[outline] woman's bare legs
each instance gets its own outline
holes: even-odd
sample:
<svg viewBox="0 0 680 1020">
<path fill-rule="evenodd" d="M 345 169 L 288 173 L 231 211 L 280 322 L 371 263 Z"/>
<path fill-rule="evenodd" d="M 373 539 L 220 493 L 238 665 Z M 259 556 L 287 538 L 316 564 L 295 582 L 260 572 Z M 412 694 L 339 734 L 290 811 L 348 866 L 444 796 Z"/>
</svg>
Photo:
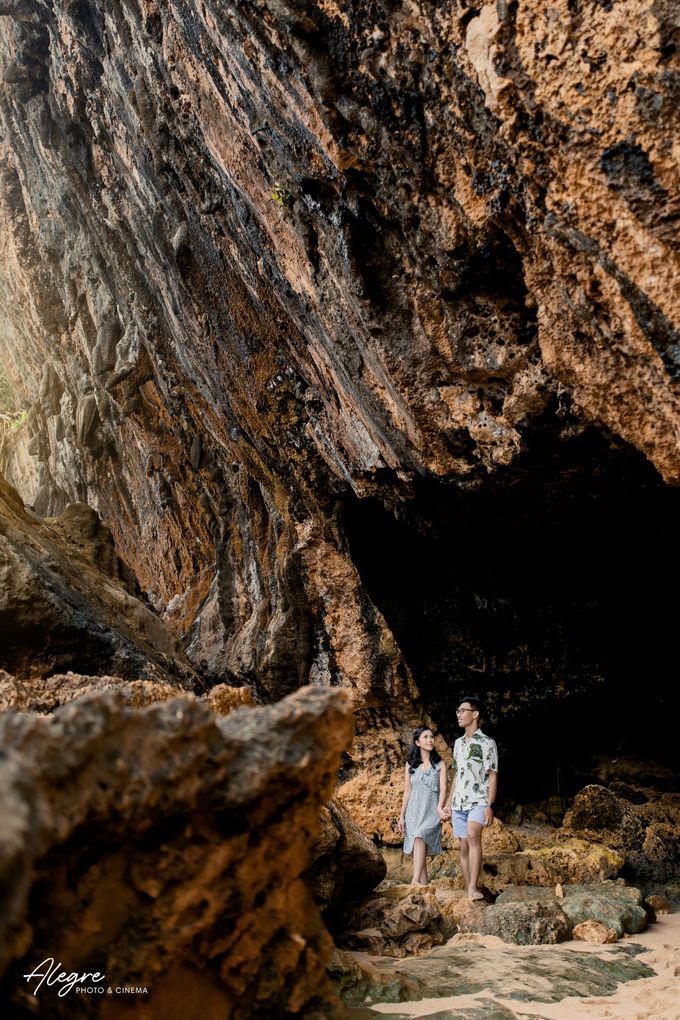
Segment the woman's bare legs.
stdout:
<svg viewBox="0 0 680 1020">
<path fill-rule="evenodd" d="M 413 884 L 420 884 L 425 885 L 429 884 L 427 869 L 427 848 L 426 844 L 422 838 L 416 837 L 414 841 L 413 854 Z"/>
</svg>

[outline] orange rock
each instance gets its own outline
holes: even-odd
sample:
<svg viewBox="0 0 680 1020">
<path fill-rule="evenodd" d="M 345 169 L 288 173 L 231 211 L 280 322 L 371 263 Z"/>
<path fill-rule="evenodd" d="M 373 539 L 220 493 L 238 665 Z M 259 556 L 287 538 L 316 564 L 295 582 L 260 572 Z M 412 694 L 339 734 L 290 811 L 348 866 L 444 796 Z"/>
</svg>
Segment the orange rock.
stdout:
<svg viewBox="0 0 680 1020">
<path fill-rule="evenodd" d="M 615 943 L 618 939 L 617 933 L 602 922 L 594 919 L 590 919 L 580 923 L 572 929 L 572 939 L 579 941 L 583 941 L 600 944 Z"/>
</svg>

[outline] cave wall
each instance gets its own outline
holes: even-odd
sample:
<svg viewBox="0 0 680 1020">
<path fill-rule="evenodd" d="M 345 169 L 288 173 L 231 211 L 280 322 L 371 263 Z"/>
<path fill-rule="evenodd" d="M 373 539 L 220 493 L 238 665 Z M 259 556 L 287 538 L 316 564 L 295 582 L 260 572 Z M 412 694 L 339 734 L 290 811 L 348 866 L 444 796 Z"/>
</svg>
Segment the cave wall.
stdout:
<svg viewBox="0 0 680 1020">
<path fill-rule="evenodd" d="M 532 608 L 484 562 L 487 631 L 502 599 L 515 600 L 508 623 L 525 652 L 517 669 L 497 670 L 490 658 L 498 635 L 470 634 L 469 604 L 476 586 L 440 537 L 457 525 L 471 528 L 470 546 L 488 549 L 495 513 L 476 511 L 475 492 L 509 510 L 532 504 L 545 531 L 541 508 L 586 497 L 588 476 L 601 470 L 600 504 L 621 464 L 631 493 L 665 492 L 680 479 L 678 416 L 677 174 L 672 147 L 677 94 L 677 20 L 670 2 L 453 3 L 407 0 L 206 2 L 135 0 L 8 0 L 0 4 L 0 225 L 0 350 L 18 402 L 29 412 L 23 438 L 34 481 L 23 495 L 41 515 L 82 500 L 97 509 L 145 592 L 205 676 L 248 682 L 262 699 L 278 698 L 305 682 L 350 685 L 358 692 L 359 727 L 400 729 L 418 719 L 420 688 L 442 719 L 473 675 L 498 714 L 504 695 L 550 702 L 562 691 L 587 689 L 609 668 L 599 647 L 582 655 L 572 639 L 553 636 L 564 624 L 553 590 L 544 613 L 548 644 L 526 623 Z M 389 555 L 359 505 L 397 516 L 408 534 L 432 533 L 432 540 L 410 539 L 426 573 L 448 563 L 445 591 L 426 579 L 437 632 L 456 633 L 439 641 L 433 681 L 417 647 L 419 614 L 401 626 L 376 571 Z M 592 626 L 592 583 L 569 618 Z M 380 761 L 394 753 L 388 737 L 362 752 Z M 585 433 L 588 457 L 570 455 Z"/>
</svg>

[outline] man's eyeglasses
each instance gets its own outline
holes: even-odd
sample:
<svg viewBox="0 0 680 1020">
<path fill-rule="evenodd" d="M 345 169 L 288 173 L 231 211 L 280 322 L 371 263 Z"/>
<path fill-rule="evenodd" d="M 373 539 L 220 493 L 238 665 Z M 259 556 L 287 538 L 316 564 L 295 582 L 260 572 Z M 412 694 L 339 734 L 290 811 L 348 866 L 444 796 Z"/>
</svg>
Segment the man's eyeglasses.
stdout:
<svg viewBox="0 0 680 1020">
<path fill-rule="evenodd" d="M 457 709 L 455 714 L 458 715 L 463 714 L 466 712 L 470 712 L 475 711 L 471 708 L 467 707 L 462 707 L 464 708 L 459 708 Z"/>
</svg>

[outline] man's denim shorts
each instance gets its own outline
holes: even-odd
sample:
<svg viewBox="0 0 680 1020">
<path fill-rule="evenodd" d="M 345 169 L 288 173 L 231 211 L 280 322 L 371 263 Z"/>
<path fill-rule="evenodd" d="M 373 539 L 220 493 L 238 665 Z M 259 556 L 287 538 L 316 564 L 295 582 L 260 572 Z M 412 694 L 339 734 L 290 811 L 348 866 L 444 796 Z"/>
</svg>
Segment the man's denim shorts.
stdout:
<svg viewBox="0 0 680 1020">
<path fill-rule="evenodd" d="M 454 836 L 460 839 L 467 838 L 467 821 L 473 821 L 483 825 L 484 821 L 484 815 L 486 808 L 485 804 L 478 804 L 467 810 L 453 810 L 453 830 Z"/>
</svg>

